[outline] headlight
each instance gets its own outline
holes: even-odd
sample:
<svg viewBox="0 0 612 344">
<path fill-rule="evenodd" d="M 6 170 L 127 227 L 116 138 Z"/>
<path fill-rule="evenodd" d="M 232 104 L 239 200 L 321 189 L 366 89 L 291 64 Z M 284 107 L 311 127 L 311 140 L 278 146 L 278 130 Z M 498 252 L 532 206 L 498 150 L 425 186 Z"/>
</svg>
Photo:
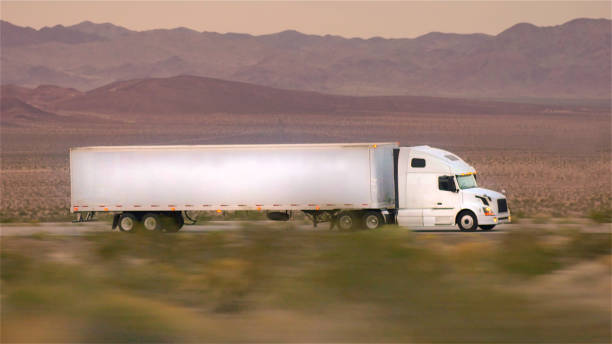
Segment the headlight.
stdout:
<svg viewBox="0 0 612 344">
<path fill-rule="evenodd" d="M 483 207 L 483 211 L 485 216 L 494 216 L 495 214 L 490 207 Z"/>
</svg>

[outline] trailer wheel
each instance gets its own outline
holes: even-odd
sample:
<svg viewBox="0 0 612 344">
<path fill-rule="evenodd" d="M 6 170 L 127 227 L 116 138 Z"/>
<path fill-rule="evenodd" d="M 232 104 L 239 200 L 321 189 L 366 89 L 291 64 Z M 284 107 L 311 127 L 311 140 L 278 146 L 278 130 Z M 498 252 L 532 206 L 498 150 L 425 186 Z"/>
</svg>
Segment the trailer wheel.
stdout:
<svg viewBox="0 0 612 344">
<path fill-rule="evenodd" d="M 463 210 L 465 211 L 460 212 L 457 217 L 457 222 L 459 227 L 461 231 L 475 231 L 478 226 L 478 222 L 476 217 L 474 213 L 468 210 Z"/>
<path fill-rule="evenodd" d="M 120 230 L 120 231 L 125 232 L 133 233 L 137 231 L 138 223 L 139 222 L 134 214 L 130 213 L 122 213 L 119 217 L 118 226 Z"/>
<path fill-rule="evenodd" d="M 142 220 L 143 226 L 146 230 L 151 231 L 160 231 L 162 227 L 161 221 L 158 215 L 153 213 L 148 213 L 143 216 Z"/>
<path fill-rule="evenodd" d="M 373 230 L 378 228 L 384 224 L 384 220 L 382 216 L 379 212 L 371 211 L 367 211 L 369 212 L 366 212 L 362 219 L 363 225 L 364 228 L 368 229 Z"/>
<path fill-rule="evenodd" d="M 179 212 L 178 216 L 177 214 L 169 215 L 164 216 L 164 219 L 162 225 L 165 232 L 169 233 L 173 233 L 177 232 L 181 229 L 184 224 L 184 220 L 181 214 Z"/>
<path fill-rule="evenodd" d="M 358 225 L 358 221 L 354 214 L 350 212 L 341 212 L 341 213 L 337 215 L 336 222 L 336 223 L 338 227 L 341 231 L 350 231 L 356 229 Z"/>
<path fill-rule="evenodd" d="M 480 225 L 479 227 L 484 231 L 488 231 L 492 230 L 495 226 L 496 225 Z"/>
</svg>

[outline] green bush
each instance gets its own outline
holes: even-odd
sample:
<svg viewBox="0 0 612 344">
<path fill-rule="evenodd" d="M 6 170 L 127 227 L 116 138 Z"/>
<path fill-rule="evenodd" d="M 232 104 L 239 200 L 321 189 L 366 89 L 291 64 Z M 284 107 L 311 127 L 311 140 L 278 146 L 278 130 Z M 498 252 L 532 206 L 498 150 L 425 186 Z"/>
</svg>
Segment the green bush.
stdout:
<svg viewBox="0 0 612 344">
<path fill-rule="evenodd" d="M 567 245 L 564 251 L 564 256 L 579 259 L 591 259 L 601 255 L 612 254 L 612 235 L 609 233 L 590 233 L 576 232 L 571 235 L 571 240 Z"/>
<path fill-rule="evenodd" d="M 513 273 L 524 275 L 535 275 L 547 273 L 560 267 L 558 260 L 558 253 L 555 249 L 545 246 L 542 242 L 543 234 L 531 229 L 522 229 L 509 232 L 503 238 L 498 251 L 496 260 L 500 267 L 506 271 Z"/>
<path fill-rule="evenodd" d="M 608 208 L 604 208 L 602 209 L 595 209 L 590 211 L 588 217 L 594 221 L 598 223 L 612 223 L 612 209 Z"/>
<path fill-rule="evenodd" d="M 132 235 L 123 233 L 94 233 L 83 236 L 61 238 L 42 236 L 37 241 L 29 237 L 5 237 L 1 259 L 3 342 L 29 341 L 82 342 L 130 342 L 247 341 L 292 342 L 296 341 L 357 342 L 513 342 L 606 341 L 609 337 L 609 317 L 592 309 L 580 308 L 555 300 L 555 307 L 545 307 L 507 286 L 534 281 L 523 277 L 543 274 L 579 261 L 610 253 L 610 234 L 556 233 L 517 228 L 501 234 L 494 241 L 478 233 L 424 234 L 394 227 L 358 232 L 284 230 L 260 222 L 240 231 L 166 234 L 145 232 Z M 33 323 L 33 313 L 40 323 L 60 324 L 23 332 Z M 73 256 L 68 261 L 59 252 Z"/>
</svg>

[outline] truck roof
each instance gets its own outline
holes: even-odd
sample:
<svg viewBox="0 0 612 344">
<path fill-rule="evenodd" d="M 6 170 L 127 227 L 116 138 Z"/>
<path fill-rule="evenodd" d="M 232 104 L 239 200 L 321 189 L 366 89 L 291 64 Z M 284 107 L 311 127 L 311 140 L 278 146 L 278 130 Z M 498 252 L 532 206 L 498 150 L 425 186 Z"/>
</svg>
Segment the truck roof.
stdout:
<svg viewBox="0 0 612 344">
<path fill-rule="evenodd" d="M 242 144 L 220 145 L 158 145 L 136 146 L 91 146 L 70 148 L 71 151 L 76 150 L 132 150 L 166 150 L 170 149 L 187 150 L 194 149 L 198 150 L 203 149 L 227 149 L 236 148 L 240 149 L 245 148 L 285 148 L 289 149 L 294 148 L 340 148 L 349 147 L 353 148 L 360 147 L 371 147 L 375 148 L 379 146 L 386 146 L 399 147 L 399 142 L 364 142 L 362 143 L 315 143 L 293 144 Z"/>
<path fill-rule="evenodd" d="M 440 149 L 431 147 L 427 145 L 423 145 L 421 146 L 417 146 L 409 147 L 411 150 L 426 154 L 435 158 L 442 163 L 450 168 L 451 172 L 456 175 L 476 173 L 476 170 L 470 165 L 453 153 Z"/>
</svg>

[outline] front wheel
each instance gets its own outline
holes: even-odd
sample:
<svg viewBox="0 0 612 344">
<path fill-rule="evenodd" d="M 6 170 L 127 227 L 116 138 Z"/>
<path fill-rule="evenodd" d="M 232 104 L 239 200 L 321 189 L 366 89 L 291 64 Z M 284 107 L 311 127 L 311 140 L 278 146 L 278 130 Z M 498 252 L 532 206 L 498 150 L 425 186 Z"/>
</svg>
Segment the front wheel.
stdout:
<svg viewBox="0 0 612 344">
<path fill-rule="evenodd" d="M 475 231 L 478 226 L 478 222 L 476 217 L 474 213 L 468 210 L 467 210 L 460 212 L 456 219 L 458 219 L 457 223 L 461 231 Z"/>
<path fill-rule="evenodd" d="M 496 226 L 494 225 L 480 225 L 481 230 L 485 231 L 489 231 L 491 230 Z"/>
</svg>

